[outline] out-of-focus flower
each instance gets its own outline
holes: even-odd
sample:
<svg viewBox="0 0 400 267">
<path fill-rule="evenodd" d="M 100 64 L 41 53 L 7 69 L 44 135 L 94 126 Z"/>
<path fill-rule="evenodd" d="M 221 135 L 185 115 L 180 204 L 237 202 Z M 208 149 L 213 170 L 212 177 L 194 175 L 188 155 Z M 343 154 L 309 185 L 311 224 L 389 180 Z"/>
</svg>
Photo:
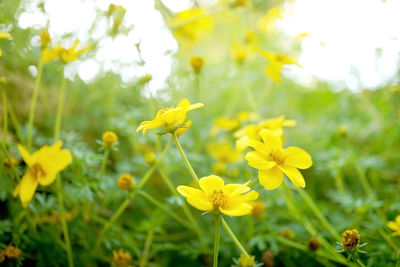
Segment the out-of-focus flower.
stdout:
<svg viewBox="0 0 400 267">
<path fill-rule="evenodd" d="M 274 82 L 280 82 L 281 80 L 281 71 L 284 65 L 288 65 L 293 64 L 298 66 L 301 67 L 301 65 L 297 63 L 294 59 L 287 56 L 283 54 L 278 53 L 274 53 L 266 51 L 261 51 L 261 53 L 269 62 L 265 70 L 266 75 L 271 78 Z"/>
<path fill-rule="evenodd" d="M 196 73 L 199 73 L 202 69 L 205 63 L 205 61 L 203 57 L 199 56 L 193 56 L 190 58 L 190 62 L 191 66 Z"/>
<path fill-rule="evenodd" d="M 185 197 L 189 204 L 202 211 L 208 211 L 219 212 L 231 216 L 242 216 L 251 213 L 252 207 L 248 202 L 258 198 L 258 193 L 251 190 L 251 188 L 247 186 L 248 182 L 244 184 L 229 184 L 225 185 L 223 179 L 214 175 L 201 178 L 199 182 L 200 189 L 186 186 L 178 186 L 177 189 L 180 194 Z"/>
<path fill-rule="evenodd" d="M 255 260 L 255 256 L 242 254 L 241 255 L 238 260 L 238 266 L 241 267 L 254 267 L 256 264 Z"/>
<path fill-rule="evenodd" d="M 340 135 L 344 137 L 348 136 L 347 135 L 347 131 L 348 133 L 346 125 L 342 124 L 338 126 L 337 131 L 339 134 Z"/>
<path fill-rule="evenodd" d="M 117 266 L 123 267 L 127 267 L 131 264 L 132 260 L 132 257 L 130 253 L 120 248 L 118 251 L 114 250 L 113 251 L 113 263 Z"/>
<path fill-rule="evenodd" d="M 53 211 L 51 213 L 47 215 L 41 216 L 38 219 L 38 223 L 49 224 L 54 224 L 61 221 L 61 215 L 59 212 Z M 73 210 L 69 212 L 65 211 L 64 214 L 66 221 L 70 221 L 76 217 L 78 213 L 78 211 L 77 209 L 73 209 Z"/>
<path fill-rule="evenodd" d="M 11 34 L 1 31 L 0 32 L 0 39 L 7 39 L 12 37 Z M 0 48 L 0 56 L 2 56 L 2 51 Z"/>
<path fill-rule="evenodd" d="M 44 146 L 37 151 L 31 154 L 22 146 L 18 144 L 18 149 L 24 161 L 29 168 L 13 192 L 13 197 L 19 196 L 23 206 L 27 208 L 27 205 L 32 199 L 38 185 L 40 184 L 44 186 L 50 185 L 56 178 L 57 173 L 65 169 L 72 161 L 72 155 L 70 151 L 66 149 L 61 149 L 62 145 L 62 141 L 57 141 L 53 146 Z"/>
<path fill-rule="evenodd" d="M 355 250 L 358 246 L 360 242 L 360 235 L 359 235 L 357 230 L 353 229 L 354 230 L 346 230 L 346 231 L 342 233 L 342 244 L 346 249 L 350 251 Z"/>
<path fill-rule="evenodd" d="M 186 99 L 182 99 L 176 107 L 172 106 L 172 107 L 165 108 L 158 111 L 155 118 L 151 121 L 143 121 L 139 126 L 136 131 L 143 130 L 143 135 L 145 135 L 147 130 L 155 129 L 160 127 L 164 127 L 166 132 L 175 133 L 178 129 L 187 127 L 185 124 L 186 118 L 186 114 L 191 110 L 199 108 L 204 105 L 201 103 L 192 104 Z M 182 132 L 179 133 L 182 134 Z"/>
<path fill-rule="evenodd" d="M 315 251 L 317 251 L 318 250 L 320 246 L 320 242 L 317 238 L 313 237 L 311 237 L 307 242 L 307 246 L 310 250 Z"/>
<path fill-rule="evenodd" d="M 18 259 L 21 254 L 21 250 L 16 247 L 12 245 L 9 245 L 6 249 L 4 253 L 5 257 L 9 259 Z"/>
<path fill-rule="evenodd" d="M 272 250 L 270 248 L 262 253 L 261 261 L 262 261 L 265 267 L 274 267 L 274 254 Z"/>
<path fill-rule="evenodd" d="M 390 221 L 387 223 L 387 227 L 394 231 L 392 235 L 395 236 L 400 236 L 400 215 L 397 215 L 394 221 Z"/>
<path fill-rule="evenodd" d="M 132 176 L 130 174 L 126 173 L 124 174 L 123 174 L 119 177 L 117 185 L 119 189 L 124 190 L 130 190 L 135 187 L 135 183 Z"/>
<path fill-rule="evenodd" d="M 298 187 L 305 188 L 305 182 L 304 178 L 298 169 L 306 169 L 312 166 L 312 160 L 310 155 L 305 151 L 297 147 L 289 147 L 285 149 L 282 148 L 282 139 L 271 131 L 263 129 L 261 132 L 262 142 L 250 139 L 239 141 L 244 145 L 249 146 L 255 149 L 256 151 L 248 152 L 245 157 L 251 167 L 258 169 L 258 177 L 261 185 L 263 185 L 266 190 L 273 190 L 280 186 L 283 180 L 283 173 Z"/>
<path fill-rule="evenodd" d="M 113 22 L 112 27 L 110 33 L 112 36 L 117 34 L 120 26 L 124 18 L 126 11 L 126 9 L 122 6 L 120 5 L 110 4 L 107 13 L 107 17 L 111 17 L 113 18 Z"/>
<path fill-rule="evenodd" d="M 66 63 L 72 62 L 78 59 L 79 56 L 86 51 L 90 49 L 90 45 L 78 50 L 75 50 L 78 45 L 80 41 L 78 40 L 77 39 L 72 47 L 67 49 L 62 47 L 61 45 L 58 45 L 52 48 L 45 48 L 42 53 L 42 59 L 43 63 L 47 63 L 58 58 L 59 59 Z"/>
<path fill-rule="evenodd" d="M 232 163 L 238 161 L 241 157 L 241 153 L 234 150 L 232 145 L 228 142 L 225 142 L 221 143 L 215 143 L 207 145 L 207 151 L 212 155 L 215 160 L 221 163 Z"/>
<path fill-rule="evenodd" d="M 236 130 L 240 127 L 243 122 L 248 121 L 254 119 L 257 115 L 257 114 L 243 111 L 245 112 L 239 112 L 236 116 L 236 118 L 222 117 L 216 118 L 213 122 L 213 127 L 210 131 L 211 136 L 215 136 L 216 135 L 222 130 L 232 131 Z"/>
<path fill-rule="evenodd" d="M 268 10 L 266 14 L 259 19 L 258 24 L 260 31 L 265 33 L 269 33 L 273 31 L 278 20 L 283 19 L 283 9 L 279 7 L 273 7 Z"/>
<path fill-rule="evenodd" d="M 249 203 L 253 206 L 251 214 L 257 217 L 258 217 L 264 214 L 265 210 L 266 210 L 266 206 L 263 201 L 259 200 Z"/>
<path fill-rule="evenodd" d="M 150 74 L 146 74 L 144 75 L 139 78 L 139 83 L 141 84 L 145 84 L 151 81 L 152 79 L 152 75 Z"/>
<path fill-rule="evenodd" d="M 8 158 L 5 158 L 3 161 L 3 166 L 7 168 L 11 167 L 11 164 L 13 165 L 16 166 L 19 164 L 18 160 L 13 157 L 11 157 L 11 163 L 10 162 Z"/>
<path fill-rule="evenodd" d="M 145 152 L 144 154 L 144 158 L 147 164 L 151 165 L 150 166 L 154 164 L 155 163 L 157 159 L 155 154 L 154 153 L 149 151 L 150 152 Z"/>
<path fill-rule="evenodd" d="M 246 46 L 235 44 L 232 47 L 232 52 L 235 59 L 238 64 L 243 64 L 248 54 L 249 50 L 250 49 Z"/>
<path fill-rule="evenodd" d="M 176 16 L 169 21 L 169 25 L 172 29 L 174 34 L 177 39 L 181 39 L 182 38 L 187 40 L 194 41 L 198 39 L 200 35 L 210 30 L 213 26 L 212 21 L 209 16 L 205 14 L 204 10 L 200 8 L 194 9 L 188 9 L 177 13 Z"/>
<path fill-rule="evenodd" d="M 117 142 L 118 141 L 118 137 L 114 132 L 110 131 L 107 131 L 103 133 L 102 139 L 104 146 L 104 147 L 109 148 L 113 146 L 113 144 Z"/>
<path fill-rule="evenodd" d="M 244 7 L 249 5 L 249 0 L 236 0 L 233 2 L 233 6 L 236 7 Z"/>
<path fill-rule="evenodd" d="M 40 32 L 39 37 L 40 35 L 41 45 L 42 49 L 49 47 L 48 46 L 51 42 L 51 38 L 47 28 L 45 28 Z"/>
</svg>

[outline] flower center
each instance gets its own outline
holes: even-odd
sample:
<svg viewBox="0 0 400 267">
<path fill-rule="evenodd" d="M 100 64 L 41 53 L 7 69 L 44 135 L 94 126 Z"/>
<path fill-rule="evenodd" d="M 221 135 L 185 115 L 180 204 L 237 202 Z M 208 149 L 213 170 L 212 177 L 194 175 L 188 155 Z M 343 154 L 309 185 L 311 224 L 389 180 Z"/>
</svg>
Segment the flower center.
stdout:
<svg viewBox="0 0 400 267">
<path fill-rule="evenodd" d="M 222 190 L 215 190 L 208 196 L 208 200 L 215 206 L 213 207 L 222 207 L 226 204 L 227 200 L 227 196 L 222 192 Z"/>
<path fill-rule="evenodd" d="M 45 176 L 46 174 L 44 170 L 40 164 L 37 163 L 35 164 L 31 167 L 29 169 L 30 174 L 34 179 L 38 179 L 37 178 Z"/>
<path fill-rule="evenodd" d="M 277 54 L 275 58 L 277 60 L 275 61 L 284 62 L 284 57 L 281 55 Z"/>
<path fill-rule="evenodd" d="M 271 150 L 270 154 L 270 158 L 271 160 L 276 162 L 279 166 L 280 165 L 284 164 L 285 160 L 285 158 L 283 154 L 283 152 L 282 150 L 278 150 L 272 149 L 274 150 Z"/>
</svg>

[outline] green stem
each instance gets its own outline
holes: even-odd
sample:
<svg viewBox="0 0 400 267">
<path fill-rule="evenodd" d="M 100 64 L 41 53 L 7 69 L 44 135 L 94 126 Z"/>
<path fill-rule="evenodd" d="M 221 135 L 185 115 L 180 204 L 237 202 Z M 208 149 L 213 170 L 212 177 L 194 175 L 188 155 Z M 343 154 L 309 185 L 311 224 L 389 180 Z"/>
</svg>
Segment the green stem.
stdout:
<svg viewBox="0 0 400 267">
<path fill-rule="evenodd" d="M 219 216 L 215 216 L 215 233 L 214 248 L 213 267 L 217 267 L 218 265 L 219 244 L 220 242 L 220 231 L 221 215 L 217 215 Z"/>
<path fill-rule="evenodd" d="M 5 156 L 8 160 L 15 176 L 17 182 L 18 181 L 19 183 L 20 179 L 20 178 L 17 170 L 15 165 L 12 163 L 12 159 L 7 149 L 5 144 L 1 142 L 1 147 Z"/>
<path fill-rule="evenodd" d="M 182 158 L 184 161 L 189 171 L 189 172 L 193 178 L 197 186 L 199 183 L 199 179 L 192 167 L 183 150 L 176 135 L 176 133 L 174 133 L 173 132 L 172 137 L 174 140 Z"/>
<path fill-rule="evenodd" d="M 225 229 L 230 237 L 237 247 L 241 252 L 243 254 L 246 256 L 250 256 L 249 255 L 237 238 L 228 225 L 225 221 L 223 217 L 220 217 L 222 222 L 222 224 Z"/>
<path fill-rule="evenodd" d="M 11 119 L 11 121 L 16 132 L 16 134 L 19 140 L 20 144 L 26 145 L 20 129 L 19 122 L 15 113 L 12 106 L 10 104 L 8 107 L 9 114 Z"/>
<path fill-rule="evenodd" d="M 139 265 L 140 267 L 144 267 L 147 265 L 148 257 L 149 259 L 150 250 L 154 234 L 154 230 L 152 229 L 150 230 L 149 230 L 147 235 L 143 251 L 141 260 Z"/>
<path fill-rule="evenodd" d="M 8 125 L 8 114 L 7 99 L 4 86 L 0 88 L 2 94 L 3 110 L 3 142 L 6 146 L 7 141 Z"/>
<path fill-rule="evenodd" d="M 62 116 L 63 112 L 66 87 L 66 79 L 62 70 L 62 79 L 60 89 L 59 98 L 57 108 L 57 112 L 55 125 L 54 136 L 54 140 L 55 142 L 59 139 L 60 135 L 61 126 Z"/>
<path fill-rule="evenodd" d="M 57 178 L 56 184 L 57 188 L 57 194 L 58 202 L 60 210 L 61 220 L 65 244 L 68 260 L 68 265 L 69 267 L 73 267 L 74 266 L 72 249 L 71 250 L 71 245 L 69 233 L 67 224 L 65 216 L 65 212 L 64 207 L 62 196 L 62 190 L 61 175 L 59 174 Z"/>
<path fill-rule="evenodd" d="M 148 194 L 143 191 L 137 191 L 139 195 L 143 196 L 145 198 L 150 202 L 155 205 L 155 206 L 169 215 L 175 220 L 184 226 L 189 229 L 194 230 L 193 226 L 187 223 L 181 218 L 169 209 L 164 206 L 163 203 L 160 202 Z"/>
<path fill-rule="evenodd" d="M 33 91 L 32 100 L 30 109 L 29 118 L 28 134 L 27 147 L 28 151 L 30 151 L 32 144 L 32 129 L 34 121 L 34 115 L 36 107 L 37 98 L 40 84 L 43 70 L 43 66 L 44 64 L 42 60 L 40 60 L 38 66 L 38 70 L 37 74 Z"/>
<path fill-rule="evenodd" d="M 99 176 L 100 178 L 101 180 L 102 178 L 106 168 L 109 152 L 107 148 L 106 148 L 104 152 L 104 156 L 102 162 Z"/>
</svg>

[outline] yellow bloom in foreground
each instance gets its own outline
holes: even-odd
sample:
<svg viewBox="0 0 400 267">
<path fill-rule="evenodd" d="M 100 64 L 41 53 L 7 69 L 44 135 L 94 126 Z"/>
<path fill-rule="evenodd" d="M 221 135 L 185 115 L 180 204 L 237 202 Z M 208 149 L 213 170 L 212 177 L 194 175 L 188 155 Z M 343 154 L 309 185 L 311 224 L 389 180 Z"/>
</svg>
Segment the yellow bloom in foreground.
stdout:
<svg viewBox="0 0 400 267">
<path fill-rule="evenodd" d="M 223 179 L 214 175 L 201 178 L 199 182 L 200 189 L 186 186 L 178 186 L 177 189 L 180 194 L 185 197 L 189 204 L 202 211 L 216 211 L 231 216 L 242 216 L 251 213 L 252 207 L 248 202 L 258 198 L 258 193 L 251 190 L 251 188 L 246 185 L 250 182 L 243 184 L 230 184 L 224 185 Z"/>
<path fill-rule="evenodd" d="M 283 180 L 283 173 L 298 187 L 305 188 L 305 181 L 298 169 L 308 169 L 312 164 L 312 160 L 310 155 L 305 151 L 297 147 L 289 147 L 285 149 L 282 148 L 282 139 L 268 130 L 262 130 L 261 135 L 263 142 L 252 140 L 242 140 L 241 143 L 247 146 L 254 148 L 255 150 L 246 154 L 245 158 L 250 166 L 259 170 L 258 172 L 258 176 L 261 186 L 262 184 L 266 190 L 273 190 L 280 186 Z"/>
<path fill-rule="evenodd" d="M 392 235 L 395 236 L 400 236 L 400 215 L 398 215 L 397 217 L 396 215 L 395 221 L 390 221 L 387 223 L 387 227 L 394 231 Z"/>
<path fill-rule="evenodd" d="M 7 39 L 12 37 L 10 34 L 2 31 L 0 31 L 0 39 Z M 2 56 L 2 51 L 0 48 L 0 56 Z"/>
<path fill-rule="evenodd" d="M 284 65 L 294 64 L 300 67 L 302 67 L 295 60 L 283 54 L 277 53 L 273 53 L 265 51 L 261 51 L 262 54 L 269 62 L 265 70 L 267 76 L 271 78 L 274 82 L 280 82 L 281 80 L 280 76 L 281 72 L 282 69 Z"/>
<path fill-rule="evenodd" d="M 188 112 L 191 110 L 199 108 L 204 105 L 201 103 L 192 104 L 186 99 L 182 99 L 176 107 L 172 106 L 172 107 L 162 109 L 158 111 L 155 118 L 151 121 L 143 121 L 139 126 L 136 131 L 137 132 L 143 129 L 143 135 L 145 135 L 147 130 L 152 130 L 161 127 L 165 127 L 166 132 L 175 132 L 182 128 L 188 127 L 188 125 L 185 125 L 187 111 Z M 176 133 L 178 134 L 176 135 L 184 133 L 181 131 Z"/>
<path fill-rule="evenodd" d="M 66 149 L 61 149 L 62 145 L 62 141 L 57 141 L 53 146 L 44 146 L 37 151 L 31 154 L 22 146 L 18 144 L 18 149 L 23 159 L 29 168 L 13 192 L 13 197 L 19 196 L 24 207 L 31 201 L 38 185 L 39 184 L 46 186 L 54 182 L 56 178 L 57 173 L 65 169 L 72 161 L 72 156 L 70 151 Z"/>
<path fill-rule="evenodd" d="M 179 38 L 182 37 L 191 41 L 194 41 L 198 39 L 200 34 L 205 32 L 209 30 L 214 26 L 209 16 L 205 15 L 203 9 L 199 8 L 194 9 L 188 9 L 177 13 L 175 17 L 170 20 L 169 25 L 173 30 L 175 37 Z"/>
</svg>

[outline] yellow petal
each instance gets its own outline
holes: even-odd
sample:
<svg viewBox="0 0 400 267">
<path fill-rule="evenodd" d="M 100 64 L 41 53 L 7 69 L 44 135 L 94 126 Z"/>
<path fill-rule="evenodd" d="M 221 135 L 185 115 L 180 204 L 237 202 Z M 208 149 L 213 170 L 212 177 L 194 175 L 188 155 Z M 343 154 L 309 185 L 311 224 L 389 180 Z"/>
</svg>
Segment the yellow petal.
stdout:
<svg viewBox="0 0 400 267">
<path fill-rule="evenodd" d="M 283 165 L 278 165 L 278 166 L 286 175 L 297 187 L 304 188 L 305 186 L 305 181 L 302 175 L 298 169 L 294 167 L 285 164 Z"/>
<path fill-rule="evenodd" d="M 260 133 L 261 136 L 266 147 L 267 146 L 270 152 L 271 149 L 278 150 L 282 149 L 282 139 L 272 131 L 266 129 L 262 129 Z"/>
<path fill-rule="evenodd" d="M 207 193 L 211 193 L 215 190 L 220 190 L 223 188 L 224 184 L 224 183 L 223 179 L 215 175 L 209 175 L 211 176 L 204 177 L 199 180 L 199 185 L 202 190 Z"/>
<path fill-rule="evenodd" d="M 305 151 L 304 150 L 297 147 L 287 147 L 289 148 L 285 149 L 283 153 L 285 157 L 285 164 L 287 164 L 295 167 L 301 169 L 306 169 L 312 166 L 312 159 L 310 155 Z"/>
<path fill-rule="evenodd" d="M 283 180 L 283 172 L 276 166 L 268 170 L 260 170 L 258 173 L 258 177 L 261 185 L 267 190 L 272 190 L 278 188 L 281 184 Z"/>
<path fill-rule="evenodd" d="M 13 37 L 11 35 L 11 34 L 1 31 L 0 32 L 0 39 L 5 39 Z"/>
<path fill-rule="evenodd" d="M 229 198 L 228 203 L 227 201 L 226 207 L 230 207 L 233 205 L 237 205 L 240 203 L 252 201 L 257 199 L 259 195 L 256 191 L 252 190 L 252 191 L 236 196 Z"/>
<path fill-rule="evenodd" d="M 188 111 L 199 108 L 204 106 L 204 104 L 200 103 L 195 103 L 197 104 L 193 104 L 188 107 Z"/>
<path fill-rule="evenodd" d="M 254 140 L 245 138 L 237 140 L 237 144 L 240 146 L 249 146 L 253 148 L 260 153 L 268 155 L 270 152 L 270 148 L 261 142 Z"/>
<path fill-rule="evenodd" d="M 27 165 L 30 166 L 32 162 L 32 156 L 30 154 L 22 145 L 18 144 L 18 146 L 17 146 L 22 158 Z"/>
<path fill-rule="evenodd" d="M 40 184 L 46 186 L 51 184 L 55 181 L 56 177 L 58 171 L 52 163 L 38 163 L 42 166 L 45 173 L 45 175 L 41 176 L 38 177 L 37 180 Z"/>
<path fill-rule="evenodd" d="M 277 164 L 273 161 L 269 161 L 265 160 L 263 154 L 260 153 L 256 151 L 251 151 L 253 152 L 248 152 L 245 157 L 245 158 L 248 162 L 249 165 L 254 168 L 262 170 L 266 169 L 270 169 L 276 165 Z"/>
<path fill-rule="evenodd" d="M 240 203 L 239 205 L 228 208 L 223 208 L 219 207 L 219 210 L 223 213 L 229 216 L 241 216 L 249 214 L 252 210 L 252 206 L 250 204 L 246 203 Z"/>
<path fill-rule="evenodd" d="M 29 170 L 23 177 L 20 182 L 20 198 L 22 202 L 23 203 L 27 203 L 31 201 L 38 185 L 38 181 L 32 177 L 31 177 Z"/>
<path fill-rule="evenodd" d="M 211 202 L 209 202 L 204 192 L 198 189 L 186 186 L 177 186 L 177 191 L 186 198 L 189 204 L 198 209 L 204 211 L 208 211 L 213 209 L 213 206 Z"/>
<path fill-rule="evenodd" d="M 178 186 L 177 188 L 178 194 L 179 192 L 182 196 L 186 197 L 190 196 L 201 197 L 205 196 L 205 193 L 202 191 L 198 189 L 192 187 L 186 186 Z"/>
<path fill-rule="evenodd" d="M 274 82 L 278 83 L 281 81 L 280 74 L 281 76 L 281 72 L 283 65 L 280 63 L 276 62 L 272 62 L 268 64 L 265 70 L 266 75 L 271 78 Z"/>
<path fill-rule="evenodd" d="M 20 182 L 15 188 L 12 195 L 13 195 L 14 198 L 18 196 L 20 192 Z"/>
<path fill-rule="evenodd" d="M 399 225 L 400 228 L 400 215 L 397 215 L 395 219 L 396 224 Z"/>
<path fill-rule="evenodd" d="M 230 184 L 224 185 L 223 189 L 222 189 L 224 193 L 228 195 L 229 197 L 233 197 L 241 195 L 251 190 L 251 188 L 247 186 L 250 182 L 251 181 L 249 181 L 244 184 Z"/>
</svg>

